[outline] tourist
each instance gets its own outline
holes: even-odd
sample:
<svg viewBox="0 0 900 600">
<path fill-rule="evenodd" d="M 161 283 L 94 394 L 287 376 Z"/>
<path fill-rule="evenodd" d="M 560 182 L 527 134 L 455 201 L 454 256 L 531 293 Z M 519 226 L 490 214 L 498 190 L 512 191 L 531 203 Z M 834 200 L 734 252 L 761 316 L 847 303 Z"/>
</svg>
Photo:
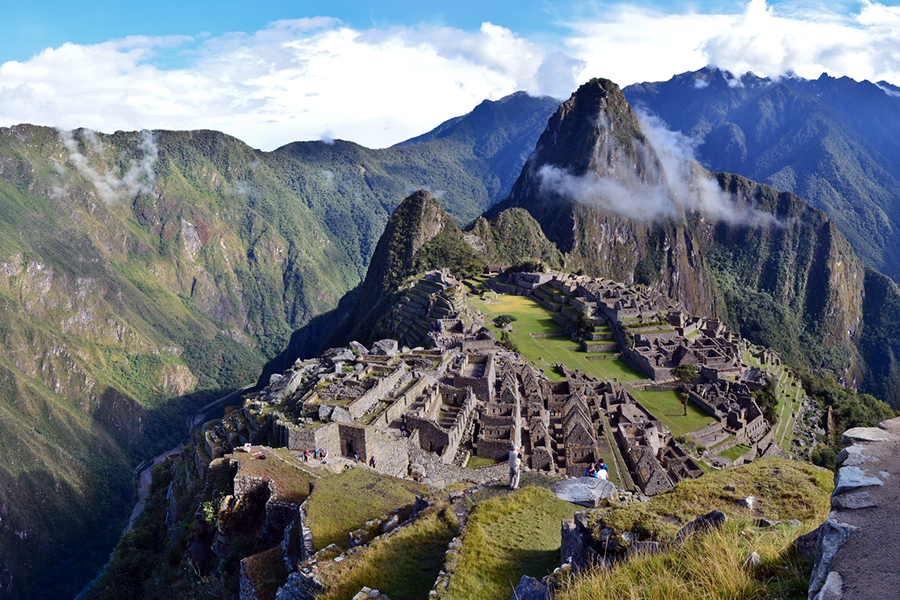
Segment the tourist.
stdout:
<svg viewBox="0 0 900 600">
<path fill-rule="evenodd" d="M 584 476 L 585 477 L 595 478 L 598 477 L 597 473 L 597 469 L 596 469 L 594 464 L 590 463 L 588 467 L 587 467 L 585 471 Z"/>
<path fill-rule="evenodd" d="M 608 475 L 608 471 L 604 469 L 598 469 L 596 472 L 596 477 L 603 480 L 608 480 L 609 476 Z"/>
<path fill-rule="evenodd" d="M 359 457 L 358 452 L 354 451 L 353 456 L 355 463 L 358 463 L 359 461 Z"/>
<path fill-rule="evenodd" d="M 514 490 L 519 489 L 519 480 L 522 457 L 521 448 L 519 447 L 514 447 L 509 453 L 509 487 Z"/>
<path fill-rule="evenodd" d="M 369 463 L 371 468 L 374 469 L 376 468 L 376 459 L 374 455 L 370 458 L 370 459 Z"/>
<path fill-rule="evenodd" d="M 600 458 L 596 466 L 597 470 L 602 470 L 606 472 L 608 475 L 608 467 L 605 463 L 604 459 Z"/>
</svg>

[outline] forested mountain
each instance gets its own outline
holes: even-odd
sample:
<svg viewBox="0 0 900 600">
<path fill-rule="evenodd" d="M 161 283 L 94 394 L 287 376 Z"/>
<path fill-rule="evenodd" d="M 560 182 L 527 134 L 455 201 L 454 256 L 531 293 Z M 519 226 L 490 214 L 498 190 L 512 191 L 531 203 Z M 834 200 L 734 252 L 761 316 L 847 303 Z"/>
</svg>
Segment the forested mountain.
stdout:
<svg viewBox="0 0 900 600">
<path fill-rule="evenodd" d="M 746 338 L 774 347 L 794 363 L 830 369 L 897 405 L 900 399 L 889 382 L 896 378 L 895 354 L 900 350 L 897 334 L 897 286 L 865 267 L 829 217 L 794 195 L 726 172 L 713 176 L 678 151 L 658 129 L 642 124 L 616 84 L 598 78 L 582 86 L 552 117 L 507 200 L 490 209 L 489 215 L 512 206 L 526 208 L 565 254 L 569 268 L 583 268 L 588 274 L 650 285 L 683 303 L 689 311 L 721 316 Z M 879 302 L 863 302 L 875 294 Z"/>
<path fill-rule="evenodd" d="M 827 213 L 850 242 L 864 263 L 897 280 L 900 276 L 900 95 L 892 85 L 823 75 L 814 81 L 790 76 L 775 81 L 746 74 L 741 77 L 710 67 L 676 76 L 665 82 L 635 84 L 622 90 L 636 108 L 659 116 L 668 126 L 698 141 L 697 156 L 709 170 L 737 173 L 782 190 L 791 191 Z"/>
<path fill-rule="evenodd" d="M 265 362 L 283 350 L 292 332 L 333 307 L 342 296 L 361 281 L 388 216 L 412 189 L 431 188 L 454 218 L 469 222 L 505 194 L 557 102 L 518 94 L 500 101 L 483 103 L 470 114 L 440 127 L 430 138 L 375 151 L 345 141 L 293 143 L 270 153 L 257 150 L 218 132 L 65 132 L 27 125 L 0 129 L 0 376 L 0 440 L 0 586 L 8 598 L 71 598 L 106 559 L 122 528 L 132 496 L 131 468 L 183 437 L 184 417 L 211 399 L 255 382 Z"/>
</svg>

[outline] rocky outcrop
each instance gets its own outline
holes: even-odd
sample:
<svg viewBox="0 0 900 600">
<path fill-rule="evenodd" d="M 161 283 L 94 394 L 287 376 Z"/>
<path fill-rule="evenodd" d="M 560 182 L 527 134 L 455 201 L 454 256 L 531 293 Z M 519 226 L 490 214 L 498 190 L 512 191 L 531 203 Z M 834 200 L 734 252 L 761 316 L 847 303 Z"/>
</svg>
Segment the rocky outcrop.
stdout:
<svg viewBox="0 0 900 600">
<path fill-rule="evenodd" d="M 853 443 L 838 456 L 840 467 L 835 476 L 835 487 L 832 497 L 832 510 L 826 522 L 818 529 L 815 567 L 810 581 L 809 598 L 816 600 L 835 600 L 855 598 L 894 598 L 900 586 L 900 575 L 896 566 L 900 557 L 897 545 L 900 533 L 900 418 L 882 422 L 877 428 L 854 428 L 846 431 L 843 437 L 844 443 Z"/>
</svg>

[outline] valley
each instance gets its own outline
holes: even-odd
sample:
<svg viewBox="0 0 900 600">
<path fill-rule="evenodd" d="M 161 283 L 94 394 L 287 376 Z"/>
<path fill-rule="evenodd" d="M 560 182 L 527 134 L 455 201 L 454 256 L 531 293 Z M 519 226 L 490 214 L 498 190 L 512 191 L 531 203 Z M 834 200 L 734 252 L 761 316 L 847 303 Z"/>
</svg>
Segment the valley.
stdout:
<svg viewBox="0 0 900 600">
<path fill-rule="evenodd" d="M 626 513 L 721 473 L 803 469 L 786 457 L 835 468 L 844 430 L 892 418 L 900 401 L 900 291 L 890 277 L 890 236 L 865 238 L 870 222 L 850 220 L 837 200 L 891 217 L 892 186 L 876 177 L 865 181 L 872 205 L 856 189 L 822 193 L 764 169 L 711 173 L 690 157 L 678 155 L 628 101 L 662 102 L 665 85 L 621 90 L 609 80 L 593 79 L 563 102 L 514 93 L 392 148 L 371 150 L 346 141 L 299 142 L 265 153 L 214 131 L 69 132 L 25 125 L 0 129 L 0 383 L 0 432 L 8 449 L 0 454 L 0 584 L 12 599 L 73 596 L 96 573 L 126 521 L 135 496 L 130 472 L 149 456 L 167 456 L 153 470 L 146 507 L 123 538 L 93 597 L 148 595 L 164 587 L 175 597 L 274 596 L 281 587 L 323 585 L 338 598 L 372 584 L 380 561 L 429 557 L 412 591 L 397 591 L 389 597 L 419 597 L 435 586 L 450 597 L 472 597 L 470 547 L 480 526 L 501 541 L 492 594 L 533 563 L 538 580 L 558 566 L 559 520 L 576 517 L 549 489 L 603 458 Z M 479 512 L 519 510 L 544 524 L 526 553 L 516 550 L 524 535 L 511 522 L 498 531 L 480 522 Z M 158 454 L 184 438 L 182 424 L 215 399 L 240 394 L 224 418 L 202 423 L 178 453 Z M 787 128 L 745 143 L 745 162 L 718 162 L 713 150 L 700 161 L 715 170 L 761 164 L 765 144 L 794 129 Z M 742 137 L 727 122 L 680 123 L 672 124 L 705 137 L 707 150 L 729 130 L 728 149 Z M 509 447 L 524 447 L 525 489 L 510 495 L 503 485 Z M 777 86 L 749 80 L 745 90 L 726 89 L 740 102 L 756 102 Z M 372 541 L 392 513 L 407 524 L 380 544 Z M 354 496 L 348 522 L 330 522 L 329 507 Z M 667 544 L 673 523 L 636 541 Z M 688 84 L 704 76 L 714 93 L 715 72 L 686 74 Z M 302 458 L 307 450 L 328 449 L 328 460 Z M 768 518 L 769 512 L 738 511 L 735 518 Z M 371 489 L 386 501 L 364 506 Z M 624 540 L 643 526 L 618 529 Z M 298 509 L 315 496 L 313 513 Z"/>
</svg>

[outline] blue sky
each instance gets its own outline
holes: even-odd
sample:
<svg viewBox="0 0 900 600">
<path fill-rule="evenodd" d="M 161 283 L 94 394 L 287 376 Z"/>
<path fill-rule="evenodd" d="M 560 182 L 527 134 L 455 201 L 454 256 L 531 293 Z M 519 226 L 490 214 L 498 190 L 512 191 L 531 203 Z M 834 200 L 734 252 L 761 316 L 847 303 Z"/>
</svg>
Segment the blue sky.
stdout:
<svg viewBox="0 0 900 600">
<path fill-rule="evenodd" d="M 708 64 L 775 77 L 790 71 L 812 78 L 825 71 L 835 75 L 900 83 L 900 10 L 895 2 L 721 2 L 639 3 L 526 0 L 515 2 L 460 0 L 440 3 L 333 0 L 329 2 L 239 1 L 202 2 L 159 0 L 150 4 L 93 0 L 86 2 L 20 2 L 3 7 L 4 35 L 0 40 L 0 126 L 25 122 L 69 128 L 82 126 L 102 131 L 149 128 L 216 129 L 230 133 L 256 147 L 271 149 L 294 140 L 339 137 L 374 147 L 389 145 L 426 131 L 446 119 L 469 111 L 484 98 L 496 99 L 518 90 L 564 98 L 590 76 L 608 77 L 620 84 L 661 80 Z"/>
</svg>

